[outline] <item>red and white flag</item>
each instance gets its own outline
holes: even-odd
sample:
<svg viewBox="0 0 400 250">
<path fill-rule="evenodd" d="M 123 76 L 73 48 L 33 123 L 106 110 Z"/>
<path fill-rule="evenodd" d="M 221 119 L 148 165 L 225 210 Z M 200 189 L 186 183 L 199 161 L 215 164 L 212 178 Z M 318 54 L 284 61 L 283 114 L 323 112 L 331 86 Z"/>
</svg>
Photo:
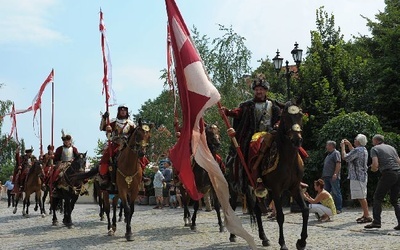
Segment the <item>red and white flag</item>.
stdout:
<svg viewBox="0 0 400 250">
<path fill-rule="evenodd" d="M 195 47 L 190 38 L 190 34 L 174 0 L 166 0 L 166 5 L 175 65 L 175 69 L 182 111 L 182 116 L 183 122 L 180 136 L 178 141 L 170 151 L 170 158 L 175 168 L 179 172 L 179 176 L 187 191 L 193 199 L 198 200 L 202 196 L 197 190 L 191 166 L 191 157 L 193 156 L 197 163 L 208 172 L 211 181 L 215 190 L 224 213 L 225 219 L 224 221 L 228 231 L 245 239 L 252 248 L 256 250 L 256 246 L 253 237 L 244 230 L 239 219 L 229 204 L 229 195 L 228 184 L 207 145 L 203 117 L 205 110 L 219 102 L 220 96 L 218 91 L 209 79 L 201 59 Z"/>
<path fill-rule="evenodd" d="M 19 144 L 17 129 L 16 118 L 16 114 L 15 105 L 13 102 L 12 109 L 12 110 L 10 114 L 11 122 L 11 130 L 8 139 L 9 141 L 12 138 Z"/>
<path fill-rule="evenodd" d="M 52 69 L 50 73 L 46 79 L 42 84 L 37 95 L 33 98 L 31 109 L 33 110 L 34 114 L 34 118 L 35 118 L 37 110 L 41 108 L 41 98 L 44 91 L 46 87 L 49 83 L 53 81 L 54 77 L 54 69 Z"/>
<path fill-rule="evenodd" d="M 109 47 L 106 35 L 106 29 L 103 18 L 103 13 L 100 8 L 100 21 L 99 28 L 101 35 L 101 44 L 103 63 L 103 68 L 104 74 L 102 82 L 103 82 L 103 88 L 102 93 L 107 95 L 106 96 L 106 102 L 107 106 L 112 106 L 116 104 L 116 99 L 115 94 L 112 88 L 112 66 Z M 109 100 L 109 99 L 111 98 L 111 104 Z"/>
</svg>

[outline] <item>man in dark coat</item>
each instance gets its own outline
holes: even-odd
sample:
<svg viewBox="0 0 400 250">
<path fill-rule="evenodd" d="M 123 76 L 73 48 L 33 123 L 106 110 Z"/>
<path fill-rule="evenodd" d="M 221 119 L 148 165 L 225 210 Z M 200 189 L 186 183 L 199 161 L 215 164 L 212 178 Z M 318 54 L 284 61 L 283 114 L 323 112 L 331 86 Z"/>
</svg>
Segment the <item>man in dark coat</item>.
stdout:
<svg viewBox="0 0 400 250">
<path fill-rule="evenodd" d="M 24 155 L 20 156 L 19 153 L 19 147 L 17 147 L 16 153 L 15 158 L 16 156 L 16 165 L 14 171 L 14 178 L 13 176 L 14 184 L 14 192 L 17 193 L 23 189 L 25 182 L 26 177 L 29 170 L 32 165 L 36 159 L 36 157 L 32 154 L 34 149 L 31 147 L 30 149 L 26 149 Z"/>
<path fill-rule="evenodd" d="M 250 100 L 241 103 L 238 108 L 230 110 L 222 108 L 226 115 L 234 118 L 233 123 L 233 127 L 236 133 L 235 136 L 244 156 L 246 163 L 250 169 L 253 181 L 257 184 L 257 194 L 266 193 L 261 180 L 261 168 L 256 165 L 254 170 L 252 164 L 258 154 L 261 144 L 264 141 L 269 147 L 272 141 L 274 130 L 277 126 L 279 122 L 282 104 L 267 98 L 269 84 L 262 76 L 258 76 L 252 83 L 252 88 L 254 92 L 254 97 Z M 243 167 L 236 153 L 236 149 L 232 146 L 228 158 L 228 164 L 234 164 L 232 169 L 235 173 L 235 179 L 242 188 L 243 174 Z"/>
</svg>

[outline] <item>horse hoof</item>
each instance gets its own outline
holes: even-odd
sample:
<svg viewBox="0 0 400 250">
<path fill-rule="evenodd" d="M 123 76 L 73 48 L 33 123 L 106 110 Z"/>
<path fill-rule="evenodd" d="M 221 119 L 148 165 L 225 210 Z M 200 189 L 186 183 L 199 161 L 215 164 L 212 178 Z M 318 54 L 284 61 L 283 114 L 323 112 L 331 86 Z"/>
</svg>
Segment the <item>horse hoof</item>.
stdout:
<svg viewBox="0 0 400 250">
<path fill-rule="evenodd" d="M 114 232 L 111 228 L 108 232 L 108 236 L 114 236 Z"/>
<path fill-rule="evenodd" d="M 133 241 L 134 240 L 132 236 L 132 234 L 126 234 L 125 237 L 127 241 Z"/>
<path fill-rule="evenodd" d="M 34 211 L 37 211 L 39 209 L 36 207 L 35 206 Z"/>
<path fill-rule="evenodd" d="M 66 225 L 68 229 L 73 229 L 74 227 L 73 223 L 70 223 Z"/>
<path fill-rule="evenodd" d="M 103 216 L 102 218 L 101 216 L 100 221 L 104 221 L 105 220 Z"/>
<path fill-rule="evenodd" d="M 17 207 L 15 207 L 13 211 L 13 214 L 16 214 L 17 210 Z"/>
<path fill-rule="evenodd" d="M 237 241 L 236 237 L 231 237 L 229 238 L 230 242 L 236 242 Z"/>
<path fill-rule="evenodd" d="M 53 221 L 52 224 L 52 226 L 58 226 L 59 225 L 58 221 Z"/>
<path fill-rule="evenodd" d="M 221 226 L 220 225 L 219 232 L 221 233 L 225 232 L 225 227 Z"/>
<path fill-rule="evenodd" d="M 265 248 L 266 247 L 270 246 L 270 241 L 268 240 L 262 240 L 262 244 Z"/>
<path fill-rule="evenodd" d="M 197 229 L 197 227 L 195 226 L 190 226 L 190 228 L 192 231 L 196 231 Z"/>
<path fill-rule="evenodd" d="M 46 216 L 46 214 L 42 213 L 41 216 L 43 218 L 47 217 Z"/>
<path fill-rule="evenodd" d="M 285 244 L 281 246 L 280 250 L 288 250 L 287 246 Z"/>
<path fill-rule="evenodd" d="M 306 246 L 306 242 L 302 243 L 301 240 L 298 240 L 296 243 L 296 249 L 299 250 L 303 250 L 307 248 L 305 248 Z"/>
<path fill-rule="evenodd" d="M 122 222 L 122 218 L 121 216 L 118 220 L 118 222 Z"/>
</svg>

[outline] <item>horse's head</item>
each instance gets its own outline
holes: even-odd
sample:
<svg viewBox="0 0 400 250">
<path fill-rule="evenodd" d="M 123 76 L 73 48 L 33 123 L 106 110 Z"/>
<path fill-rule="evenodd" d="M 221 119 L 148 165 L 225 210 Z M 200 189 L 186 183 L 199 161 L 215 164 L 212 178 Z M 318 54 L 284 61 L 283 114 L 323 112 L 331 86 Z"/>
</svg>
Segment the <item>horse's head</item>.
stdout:
<svg viewBox="0 0 400 250">
<path fill-rule="evenodd" d="M 84 172 L 85 170 L 87 159 L 86 157 L 87 153 L 87 152 L 83 153 L 79 153 L 74 159 L 71 164 L 71 170 L 72 168 L 74 172 Z"/>
<path fill-rule="evenodd" d="M 301 108 L 299 107 L 300 103 L 299 101 L 290 101 L 286 103 L 281 116 L 280 128 L 281 132 L 285 134 L 290 140 L 295 147 L 300 147 L 303 141 L 302 134 L 302 128 L 303 114 Z"/>
<path fill-rule="evenodd" d="M 43 165 L 41 160 L 35 160 L 32 165 L 30 169 L 32 169 L 29 171 L 35 174 L 39 174 L 43 172 L 42 171 Z"/>
<path fill-rule="evenodd" d="M 205 129 L 208 147 L 210 148 L 210 150 L 212 153 L 219 148 L 221 144 L 220 135 L 220 131 L 218 126 L 214 124 L 210 124 L 205 127 Z"/>
<path fill-rule="evenodd" d="M 152 124 L 148 125 L 149 124 L 143 124 L 141 119 L 138 120 L 138 125 L 130 136 L 128 140 L 127 146 L 132 150 L 136 152 L 141 156 L 145 155 L 147 147 L 148 147 L 151 135 L 150 131 L 153 126 Z"/>
</svg>

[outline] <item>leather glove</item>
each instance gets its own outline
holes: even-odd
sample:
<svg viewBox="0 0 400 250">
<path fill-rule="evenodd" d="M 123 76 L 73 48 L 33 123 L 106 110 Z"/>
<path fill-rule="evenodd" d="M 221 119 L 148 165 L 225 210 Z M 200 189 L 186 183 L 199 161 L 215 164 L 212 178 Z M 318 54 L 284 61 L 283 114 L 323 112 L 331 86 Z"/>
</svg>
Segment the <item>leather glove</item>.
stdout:
<svg viewBox="0 0 400 250">
<path fill-rule="evenodd" d="M 109 114 L 107 110 L 102 116 L 104 119 L 108 118 L 109 116 Z"/>
</svg>

